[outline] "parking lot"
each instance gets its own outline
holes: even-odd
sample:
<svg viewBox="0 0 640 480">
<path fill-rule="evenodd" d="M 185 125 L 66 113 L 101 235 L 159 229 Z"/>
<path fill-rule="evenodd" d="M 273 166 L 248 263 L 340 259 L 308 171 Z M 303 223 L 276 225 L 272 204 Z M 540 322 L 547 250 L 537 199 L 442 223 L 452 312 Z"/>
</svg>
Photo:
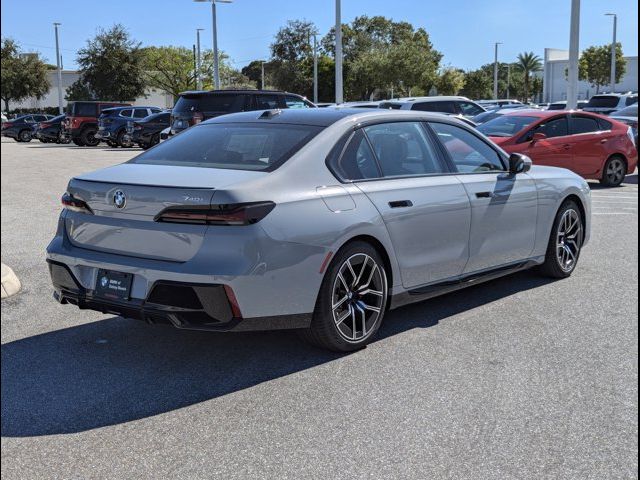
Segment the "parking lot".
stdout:
<svg viewBox="0 0 640 480">
<path fill-rule="evenodd" d="M 33 142 L 21 144 L 2 138 L 1 171 L 2 261 L 14 269 L 24 287 L 18 295 L 2 301 L 2 477 L 18 478 L 85 478 L 313 478 L 624 479 L 637 477 L 638 194 L 637 173 L 628 176 L 621 188 L 605 189 L 593 182 L 593 235 L 572 278 L 553 282 L 529 271 L 393 311 L 386 318 L 378 339 L 364 350 L 348 355 L 333 354 L 305 345 L 291 332 L 228 334 L 187 332 L 59 305 L 53 299 L 43 252 L 55 229 L 62 193 L 72 175 L 125 161 L 141 150 L 66 146 Z"/>
</svg>

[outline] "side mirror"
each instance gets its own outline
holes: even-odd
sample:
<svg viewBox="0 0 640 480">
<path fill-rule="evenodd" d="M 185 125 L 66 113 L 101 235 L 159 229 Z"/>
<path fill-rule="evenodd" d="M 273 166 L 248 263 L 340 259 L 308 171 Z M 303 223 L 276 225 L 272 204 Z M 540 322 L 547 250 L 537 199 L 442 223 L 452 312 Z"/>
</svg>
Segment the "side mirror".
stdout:
<svg viewBox="0 0 640 480">
<path fill-rule="evenodd" d="M 533 134 L 531 142 L 534 143 L 538 141 L 543 140 L 547 138 L 546 134 L 541 132 L 537 132 Z"/>
<path fill-rule="evenodd" d="M 520 174 L 528 172 L 531 168 L 532 164 L 532 160 L 527 156 L 522 154 L 516 153 L 512 153 L 509 158 L 509 172 L 514 175 Z"/>
</svg>

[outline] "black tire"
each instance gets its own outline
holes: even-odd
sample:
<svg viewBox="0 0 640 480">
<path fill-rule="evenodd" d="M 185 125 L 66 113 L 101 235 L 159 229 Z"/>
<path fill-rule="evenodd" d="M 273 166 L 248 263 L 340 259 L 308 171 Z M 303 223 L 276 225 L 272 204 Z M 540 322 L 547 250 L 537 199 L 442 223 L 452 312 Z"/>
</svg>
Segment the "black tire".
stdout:
<svg viewBox="0 0 640 480">
<path fill-rule="evenodd" d="M 604 186 L 609 187 L 616 187 L 622 184 L 627 173 L 628 169 L 627 163 L 625 159 L 617 155 L 614 155 L 608 159 L 603 168 L 603 175 L 599 182 Z"/>
<path fill-rule="evenodd" d="M 160 143 L 160 135 L 159 133 L 152 135 L 149 145 L 149 147 L 154 146 Z"/>
<path fill-rule="evenodd" d="M 31 141 L 32 139 L 32 135 L 31 131 L 27 129 L 24 129 L 19 132 L 18 137 L 20 142 L 24 142 L 27 143 Z"/>
<path fill-rule="evenodd" d="M 574 200 L 568 200 L 562 204 L 556 215 L 547 248 L 545 261 L 539 268 L 539 272 L 543 275 L 552 278 L 562 279 L 571 276 L 577 265 L 580 256 L 584 235 L 584 227 L 581 210 Z M 575 252 L 573 252 L 574 258 L 570 266 L 561 260 L 562 252 L 566 252 L 568 248 L 573 251 L 571 244 L 574 240 L 569 240 L 572 235 L 562 236 L 559 240 L 559 230 L 563 228 L 562 221 L 569 212 L 573 212 L 579 223 L 579 229 L 575 237 Z M 571 258 L 570 254 L 567 259 Z"/>
<path fill-rule="evenodd" d="M 152 145 L 150 143 L 146 143 L 140 142 L 138 145 L 144 150 L 150 149 Z"/>
<path fill-rule="evenodd" d="M 115 141 L 107 140 L 106 143 L 109 147 L 116 148 L 118 147 L 118 145 Z"/>
<path fill-rule="evenodd" d="M 341 352 L 355 351 L 364 347 L 371 342 L 380 326 L 386 310 L 388 291 L 386 274 L 383 260 L 377 250 L 369 243 L 357 241 L 347 245 L 337 252 L 327 269 L 320 288 L 310 327 L 299 332 L 305 341 L 325 349 Z M 355 264 L 354 269 L 359 272 L 358 279 L 368 277 L 368 284 L 359 286 L 357 279 L 349 273 L 341 274 L 348 271 L 344 265 L 352 259 L 361 259 L 361 265 Z M 354 287 L 352 292 L 336 293 L 345 280 Z M 371 317 L 367 320 L 367 312 L 358 305 L 367 305 L 368 303 L 379 311 L 371 311 Z M 380 294 L 360 293 L 371 290 L 374 284 Z M 349 340 L 343 330 L 351 331 L 354 335 Z M 347 313 L 343 320 L 338 319 L 345 313 Z M 361 287 L 366 290 L 357 290 Z"/>
<path fill-rule="evenodd" d="M 124 140 L 124 136 L 126 135 L 126 131 L 125 130 L 121 130 L 117 135 L 116 140 L 117 145 L 123 148 L 128 148 L 132 146 L 132 144 L 130 143 L 126 143 Z"/>
<path fill-rule="evenodd" d="M 89 146 L 94 147 L 99 145 L 100 140 L 95 137 L 97 130 L 95 127 L 87 127 L 80 133 L 80 139 L 85 146 Z"/>
<path fill-rule="evenodd" d="M 73 138 L 72 141 L 76 146 L 84 146 L 86 145 L 82 142 L 81 138 Z"/>
<path fill-rule="evenodd" d="M 20 144 L 21 140 L 17 137 L 16 137 L 14 138 L 13 138 L 15 142 L 19 142 Z"/>
</svg>

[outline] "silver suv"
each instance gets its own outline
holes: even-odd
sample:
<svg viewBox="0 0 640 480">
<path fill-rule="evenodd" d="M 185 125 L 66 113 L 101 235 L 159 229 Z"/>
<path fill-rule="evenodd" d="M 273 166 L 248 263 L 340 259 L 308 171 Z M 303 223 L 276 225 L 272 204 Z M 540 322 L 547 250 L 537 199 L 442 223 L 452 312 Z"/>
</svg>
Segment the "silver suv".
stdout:
<svg viewBox="0 0 640 480">
<path fill-rule="evenodd" d="M 615 111 L 637 103 L 638 101 L 638 93 L 618 94 L 612 93 L 610 94 L 604 94 L 594 95 L 583 109 L 585 111 L 607 115 Z"/>
</svg>

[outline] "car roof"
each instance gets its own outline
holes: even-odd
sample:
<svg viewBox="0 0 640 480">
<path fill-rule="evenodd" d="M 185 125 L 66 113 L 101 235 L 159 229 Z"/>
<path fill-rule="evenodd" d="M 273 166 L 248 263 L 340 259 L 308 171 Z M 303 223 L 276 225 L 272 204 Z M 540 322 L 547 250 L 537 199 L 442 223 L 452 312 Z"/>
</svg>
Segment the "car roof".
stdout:
<svg viewBox="0 0 640 480">
<path fill-rule="evenodd" d="M 271 94 L 275 93 L 282 94 L 284 93 L 301 96 L 297 94 L 283 91 L 281 90 L 268 90 L 246 89 L 220 89 L 216 90 L 193 90 L 181 92 L 179 95 L 199 96 L 223 94 L 259 94 L 264 93 Z"/>
<path fill-rule="evenodd" d="M 450 101 L 459 100 L 470 101 L 467 97 L 461 96 L 424 96 L 420 97 L 405 97 L 384 101 L 385 103 L 389 102 L 394 103 L 410 103 L 421 102 L 444 101 Z"/>
<path fill-rule="evenodd" d="M 316 108 L 300 109 L 264 110 L 235 113 L 220 116 L 207 120 L 200 124 L 235 123 L 258 123 L 267 122 L 271 123 L 309 125 L 313 126 L 326 127 L 340 120 L 352 117 L 360 121 L 374 120 L 388 118 L 392 120 L 396 119 L 419 118 L 423 120 L 436 120 L 451 119 L 451 123 L 462 123 L 453 116 L 449 116 L 434 112 L 428 112 L 405 110 L 371 109 L 353 108 L 327 107 L 320 109 Z"/>
<path fill-rule="evenodd" d="M 533 109 L 529 110 L 519 109 L 505 109 L 504 115 L 516 116 L 521 115 L 525 112 L 527 116 L 532 116 L 542 118 L 547 118 L 552 117 L 558 115 L 569 113 L 578 113 L 582 115 L 586 115 L 605 118 L 595 114 L 591 112 L 585 112 L 581 110 L 543 110 Z"/>
</svg>

